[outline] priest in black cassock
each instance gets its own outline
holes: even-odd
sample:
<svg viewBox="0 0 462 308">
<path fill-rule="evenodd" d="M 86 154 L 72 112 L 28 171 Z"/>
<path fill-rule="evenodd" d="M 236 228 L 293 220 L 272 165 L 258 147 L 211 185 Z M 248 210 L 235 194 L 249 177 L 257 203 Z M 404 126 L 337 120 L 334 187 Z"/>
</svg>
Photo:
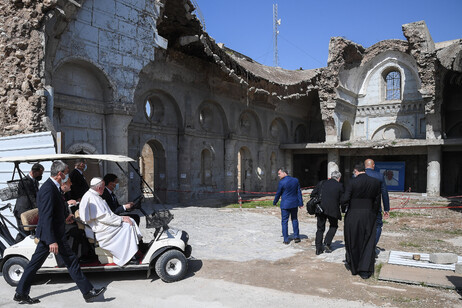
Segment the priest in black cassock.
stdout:
<svg viewBox="0 0 462 308">
<path fill-rule="evenodd" d="M 355 166 L 355 173 L 356 177 L 350 181 L 342 198 L 342 203 L 348 203 L 348 209 L 345 216 L 344 231 L 346 254 L 346 265 L 351 271 L 353 275 L 359 274 L 361 278 L 366 279 L 370 277 L 374 272 L 375 256 L 376 218 L 380 207 L 381 185 L 380 181 L 365 174 L 365 167 L 363 162 Z"/>
</svg>

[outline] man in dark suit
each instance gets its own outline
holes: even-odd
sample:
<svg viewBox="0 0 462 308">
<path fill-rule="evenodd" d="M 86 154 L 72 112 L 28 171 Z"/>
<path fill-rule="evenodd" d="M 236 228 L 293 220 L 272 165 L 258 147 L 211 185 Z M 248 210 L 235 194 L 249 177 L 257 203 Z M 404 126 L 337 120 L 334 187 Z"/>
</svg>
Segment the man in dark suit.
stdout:
<svg viewBox="0 0 462 308">
<path fill-rule="evenodd" d="M 77 159 L 75 163 L 75 169 L 70 172 L 70 178 L 72 183 L 71 190 L 68 194 L 67 199 L 72 200 L 80 201 L 83 195 L 88 191 L 89 187 L 87 182 L 83 174 L 83 172 L 87 170 L 86 159 Z"/>
<path fill-rule="evenodd" d="M 33 304 L 41 302 L 37 299 L 34 299 L 29 296 L 31 285 L 37 271 L 48 257 L 50 253 L 59 254 L 66 266 L 71 277 L 76 283 L 83 295 L 85 301 L 90 302 L 105 291 L 105 287 L 96 290 L 83 274 L 79 266 L 79 262 L 68 245 L 65 233 L 65 207 L 64 200 L 60 192 L 60 184 L 67 181 L 69 169 L 66 164 L 59 160 L 52 163 L 51 170 L 51 176 L 42 186 L 37 195 L 37 202 L 39 214 L 39 219 L 36 231 L 36 236 L 39 240 L 37 247 L 19 282 L 13 299 L 21 304 Z"/>
<path fill-rule="evenodd" d="M 317 229 L 315 242 L 316 244 L 316 255 L 320 254 L 324 251 L 323 244 L 323 236 L 327 219 L 329 222 L 329 229 L 324 239 L 325 251 L 329 253 L 332 252 L 331 245 L 333 239 L 338 228 L 338 221 L 341 220 L 340 205 L 340 199 L 344 192 L 343 185 L 339 182 L 342 174 L 338 171 L 333 171 L 331 174 L 331 178 L 326 181 L 320 182 L 313 190 L 311 194 L 313 196 L 321 195 L 321 202 L 320 206 L 323 212 L 321 213 L 316 213 L 317 221 Z"/>
<path fill-rule="evenodd" d="M 366 279 L 370 277 L 374 271 L 375 253 L 376 218 L 380 203 L 380 181 L 365 174 L 365 164 L 361 163 L 355 166 L 355 171 L 356 177 L 351 180 L 345 191 L 345 193 L 341 199 L 341 203 L 350 203 L 345 217 L 344 232 L 346 255 L 346 265 L 351 271 L 353 275 L 359 274 L 361 278 Z"/>
<path fill-rule="evenodd" d="M 119 182 L 118 178 L 115 174 L 109 173 L 104 176 L 103 180 L 104 180 L 105 184 L 105 188 L 103 193 L 101 197 L 104 199 L 109 206 L 112 212 L 120 216 L 128 216 L 134 219 L 139 227 L 140 219 L 139 215 L 131 213 L 128 213 L 128 211 L 132 210 L 134 206 L 134 202 L 130 202 L 123 205 L 120 205 L 117 198 L 115 194 L 119 187 Z"/>
<path fill-rule="evenodd" d="M 364 163 L 366 169 L 365 171 L 367 175 L 373 177 L 377 179 L 381 182 L 381 191 L 383 206 L 383 213 L 384 211 L 383 218 L 388 220 L 389 216 L 390 205 L 389 200 L 389 196 L 385 180 L 384 175 L 379 172 L 374 170 L 375 168 L 375 164 L 374 160 L 370 159 L 366 159 Z M 377 245 L 379 241 L 381 234 L 383 225 L 382 214 L 382 208 L 379 203 L 379 209 L 377 217 L 377 229 L 375 243 Z"/>
<path fill-rule="evenodd" d="M 296 243 L 300 242 L 298 218 L 298 207 L 303 207 L 303 200 L 298 179 L 289 176 L 288 171 L 284 168 L 280 168 L 278 171 L 278 176 L 280 179 L 277 192 L 272 205 L 276 205 L 280 198 L 282 199 L 280 205 L 282 222 L 283 244 L 289 244 L 288 227 L 288 222 L 289 216 L 291 217 L 294 236 L 294 242 Z"/>
<path fill-rule="evenodd" d="M 30 171 L 26 176 L 21 179 L 18 185 L 18 197 L 15 204 L 14 215 L 17 221 L 18 228 L 26 234 L 30 234 L 30 231 L 25 231 L 22 225 L 21 218 L 20 219 L 21 214 L 29 210 L 33 209 L 37 207 L 36 200 L 36 196 L 39 189 L 39 182 L 42 178 L 44 168 L 40 163 L 35 163 L 32 167 Z M 24 239 L 24 236 L 19 232 L 15 239 L 17 243 L 18 242 Z"/>
</svg>

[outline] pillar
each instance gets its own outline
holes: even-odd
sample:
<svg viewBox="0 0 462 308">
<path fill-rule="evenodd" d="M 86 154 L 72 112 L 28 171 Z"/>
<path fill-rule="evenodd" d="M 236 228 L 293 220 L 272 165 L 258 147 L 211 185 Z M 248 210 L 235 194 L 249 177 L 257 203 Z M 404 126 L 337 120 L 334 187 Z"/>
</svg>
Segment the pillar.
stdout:
<svg viewBox="0 0 462 308">
<path fill-rule="evenodd" d="M 110 114 L 105 116 L 105 124 L 106 128 L 104 131 L 106 142 L 106 154 L 124 155 L 128 156 L 128 127 L 132 120 L 132 116 L 120 114 Z M 117 194 L 120 202 L 123 203 L 128 201 L 128 183 L 129 179 L 123 175 L 123 173 L 115 163 L 109 162 L 107 165 L 106 173 L 113 173 L 118 175 L 120 188 Z M 126 163 L 119 163 L 126 173 L 129 174 L 134 171 Z M 131 163 L 137 168 L 138 168 L 137 163 Z"/>
<path fill-rule="evenodd" d="M 427 196 L 440 196 L 441 171 L 441 146 L 428 146 L 427 151 L 428 149 L 427 160 Z"/>
<path fill-rule="evenodd" d="M 191 201 L 193 195 L 191 181 L 192 183 L 191 173 L 192 165 L 191 159 L 193 151 L 191 143 L 191 137 L 186 134 L 179 136 L 178 168 L 178 172 L 179 176 L 178 181 L 178 189 L 181 191 L 177 194 L 179 198 L 179 202 L 183 203 Z M 197 168 L 198 163 L 200 167 L 200 151 L 199 154 L 199 160 L 195 162 L 196 166 L 193 167 Z M 197 152 L 195 155 L 197 156 Z"/>
<path fill-rule="evenodd" d="M 337 149 L 331 149 L 329 150 L 328 151 L 328 158 L 327 173 L 327 177 L 330 178 L 332 172 L 335 171 L 339 171 L 339 160 L 340 162 L 339 150 Z"/>
<path fill-rule="evenodd" d="M 237 190 L 237 163 L 238 165 L 237 159 L 237 155 L 238 149 L 236 149 L 236 140 L 231 139 L 227 139 L 225 142 L 224 165 L 224 177 L 225 177 L 224 181 L 225 191 L 232 191 Z M 233 200 L 237 200 L 237 194 L 233 194 L 229 193 L 231 194 L 226 194 L 226 196 Z"/>
</svg>

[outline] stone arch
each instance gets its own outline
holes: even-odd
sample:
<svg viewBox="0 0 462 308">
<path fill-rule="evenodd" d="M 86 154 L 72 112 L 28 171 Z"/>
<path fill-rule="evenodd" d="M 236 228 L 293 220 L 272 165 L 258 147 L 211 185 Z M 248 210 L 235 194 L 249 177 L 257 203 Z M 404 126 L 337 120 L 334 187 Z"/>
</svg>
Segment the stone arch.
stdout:
<svg viewBox="0 0 462 308">
<path fill-rule="evenodd" d="M 146 182 L 156 195 L 154 199 L 165 204 L 167 193 L 167 174 L 165 148 L 160 141 L 152 139 L 144 143 L 139 160 L 140 164 L 140 171 L 143 177 Z M 147 186 L 143 182 L 143 191 L 148 194 L 152 193 Z"/>
<path fill-rule="evenodd" d="M 77 143 L 73 144 L 67 148 L 66 153 L 73 154 L 81 153 L 88 154 L 97 154 L 98 152 L 95 146 L 91 144 L 87 143 Z"/>
<path fill-rule="evenodd" d="M 88 143 L 95 147 L 95 152 L 104 153 L 106 145 L 106 116 L 107 108 L 111 105 L 113 98 L 113 88 L 110 81 L 103 70 L 92 63 L 78 58 L 67 58 L 66 61 L 61 61 L 54 71 L 53 76 L 52 85 L 54 89 L 52 118 L 54 129 L 63 133 L 63 147 L 67 149 L 78 144 Z"/>
<path fill-rule="evenodd" d="M 89 143 L 79 142 L 73 144 L 66 149 L 66 153 L 71 154 L 98 154 L 96 147 Z M 88 183 L 94 177 L 103 176 L 104 171 L 104 167 L 102 162 L 87 161 L 87 169 L 85 172 L 85 177 Z M 74 170 L 74 165 L 75 161 L 67 161 L 70 171 Z"/>
<path fill-rule="evenodd" d="M 75 57 L 70 57 L 62 60 L 56 66 L 53 73 L 52 82 L 55 94 L 61 94 L 106 102 L 111 102 L 113 99 L 113 90 L 115 87 L 113 82 L 100 66 L 86 59 Z"/>
<path fill-rule="evenodd" d="M 415 64 L 415 60 L 403 53 L 395 51 L 391 51 L 382 53 L 372 59 L 362 67 L 361 71 L 357 74 L 353 74 L 349 75 L 349 78 L 357 78 L 359 83 L 358 95 L 363 96 L 367 95 L 367 89 L 372 77 L 379 73 L 382 78 L 384 72 L 388 72 L 393 69 L 398 71 L 401 75 L 401 82 L 402 90 L 401 99 L 405 99 L 405 96 L 409 91 L 410 84 L 407 82 L 408 76 L 405 72 L 405 70 L 409 71 L 413 78 L 416 82 L 415 87 L 415 91 L 421 88 L 421 83 L 417 68 Z M 383 82 L 380 87 L 383 88 Z M 381 98 L 385 96 L 381 94 Z M 402 60 L 397 58 L 402 58 Z"/>
<path fill-rule="evenodd" d="M 148 123 L 151 125 L 183 129 L 183 118 L 182 113 L 175 99 L 168 93 L 159 89 L 152 89 L 139 96 L 141 98 L 137 105 L 137 114 L 135 118 L 135 121 L 143 123 Z M 151 102 L 152 110 L 152 117 L 150 118 L 146 116 L 145 107 L 148 101 Z"/>
<path fill-rule="evenodd" d="M 198 107 L 195 116 L 195 120 L 199 127 L 206 131 L 210 132 L 219 133 L 225 135 L 229 134 L 229 129 L 228 122 L 225 111 L 223 109 L 220 104 L 210 100 L 203 101 Z"/>
<path fill-rule="evenodd" d="M 408 129 L 404 126 L 396 123 L 391 123 L 393 124 L 387 124 L 380 127 L 375 131 L 372 137 L 372 140 L 388 140 L 403 139 L 407 139 L 412 138 L 412 135 Z"/>
<path fill-rule="evenodd" d="M 351 139 L 351 136 L 352 128 L 349 122 L 345 120 L 342 126 L 341 132 L 340 141 L 346 141 Z"/>
<path fill-rule="evenodd" d="M 283 119 L 279 117 L 276 117 L 271 123 L 269 128 L 269 132 L 270 138 L 276 140 L 280 143 L 287 143 L 289 142 L 288 131 L 287 125 Z"/>
<path fill-rule="evenodd" d="M 257 138 L 258 140 L 262 140 L 262 127 L 261 122 L 257 114 L 252 110 L 244 110 L 239 117 L 239 121 L 237 126 L 239 131 L 241 135 L 249 137 Z"/>
<path fill-rule="evenodd" d="M 462 138 L 462 124 L 461 120 L 462 114 L 462 109 L 461 105 L 462 99 L 462 73 L 453 71 L 447 73 L 444 79 L 443 100 L 441 111 L 441 118 L 443 129 L 446 134 L 447 138 Z"/>
</svg>

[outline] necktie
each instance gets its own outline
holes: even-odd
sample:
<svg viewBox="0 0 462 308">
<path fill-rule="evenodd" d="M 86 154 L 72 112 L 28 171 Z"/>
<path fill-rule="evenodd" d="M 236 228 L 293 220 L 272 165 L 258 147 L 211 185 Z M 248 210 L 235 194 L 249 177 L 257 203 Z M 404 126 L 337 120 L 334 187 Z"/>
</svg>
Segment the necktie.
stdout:
<svg viewBox="0 0 462 308">
<path fill-rule="evenodd" d="M 115 204 L 118 204 L 116 195 L 113 193 L 111 193 L 112 197 L 113 200 Z"/>
</svg>

